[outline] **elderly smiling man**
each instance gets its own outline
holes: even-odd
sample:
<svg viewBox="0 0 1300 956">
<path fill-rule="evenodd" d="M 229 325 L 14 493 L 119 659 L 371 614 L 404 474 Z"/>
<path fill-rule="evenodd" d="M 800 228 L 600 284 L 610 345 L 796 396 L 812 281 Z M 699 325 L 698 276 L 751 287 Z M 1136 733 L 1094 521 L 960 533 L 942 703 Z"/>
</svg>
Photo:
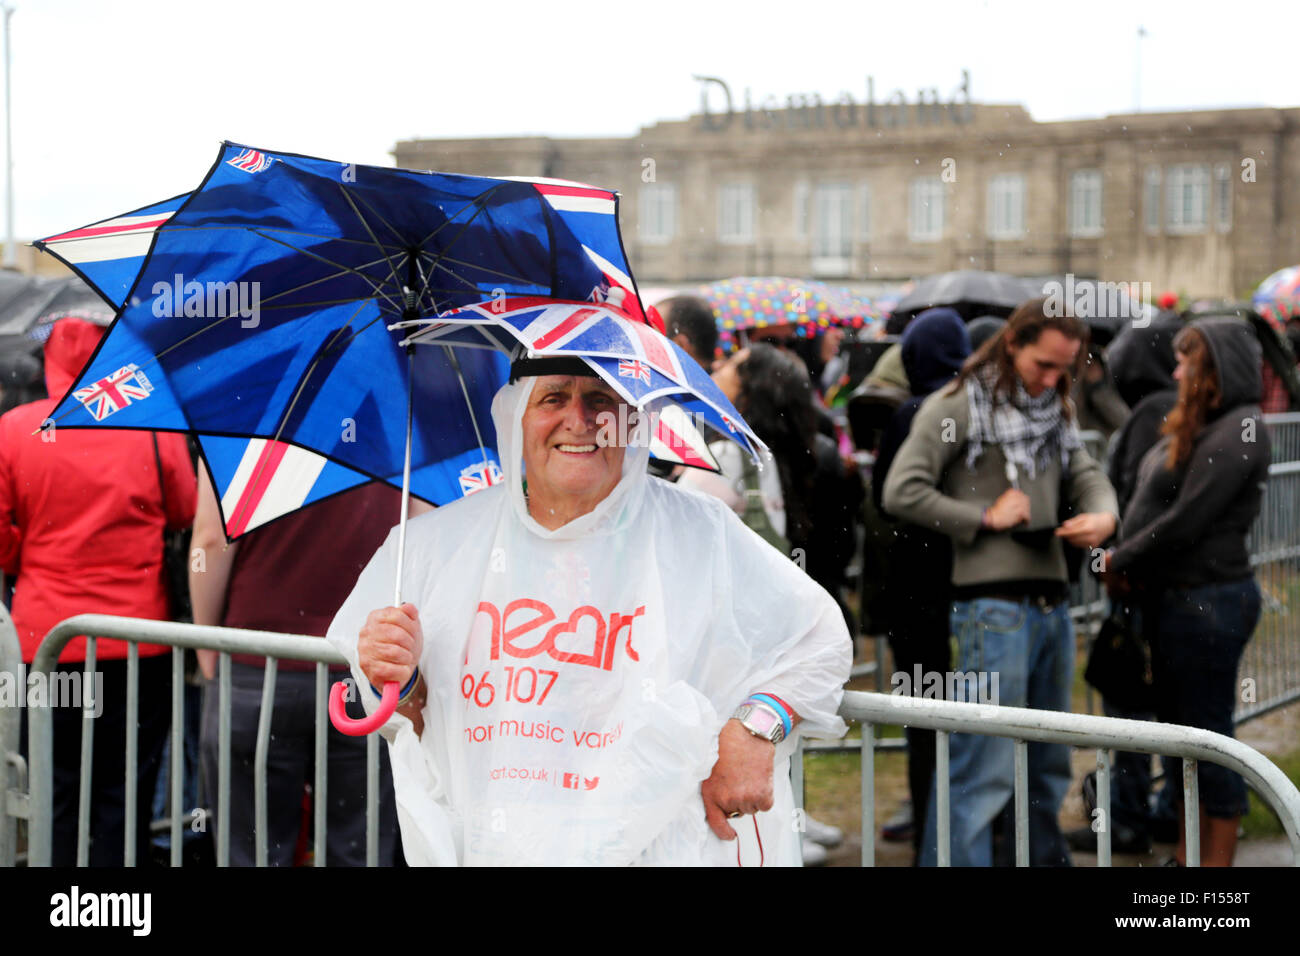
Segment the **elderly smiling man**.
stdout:
<svg viewBox="0 0 1300 956">
<path fill-rule="evenodd" d="M 494 400 L 493 411 L 505 482 L 410 521 L 400 607 L 385 607 L 397 565 L 395 532 L 372 560 L 330 628 L 329 637 L 348 657 L 359 683 L 400 682 L 404 700 L 382 731 L 388 740 L 407 859 L 422 864 L 798 864 L 800 823 L 787 774 L 797 735 L 838 736 L 845 728 L 836 713 L 852 655 L 842 619 L 831 597 L 719 502 L 647 476 L 647 443 L 612 446 L 598 441 L 601 412 L 618 413 L 619 395 L 581 366 L 528 365 L 526 359 Z"/>
</svg>

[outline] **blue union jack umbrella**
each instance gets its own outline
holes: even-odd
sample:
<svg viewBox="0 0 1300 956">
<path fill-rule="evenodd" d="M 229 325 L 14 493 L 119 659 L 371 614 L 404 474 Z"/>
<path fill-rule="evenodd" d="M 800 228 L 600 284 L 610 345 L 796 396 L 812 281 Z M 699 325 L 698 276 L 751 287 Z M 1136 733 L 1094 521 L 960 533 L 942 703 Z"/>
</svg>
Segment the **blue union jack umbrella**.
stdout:
<svg viewBox="0 0 1300 956">
<path fill-rule="evenodd" d="M 404 317 L 432 315 L 499 295 L 613 302 L 632 321 L 643 319 L 618 232 L 615 192 L 552 180 L 506 180 L 362 167 L 226 144 L 199 190 L 35 243 L 70 266 L 118 311 L 118 318 L 91 363 L 52 416 L 58 425 L 180 430 L 195 433 L 219 496 L 226 533 L 231 539 L 286 513 L 373 479 L 402 484 L 406 361 L 388 325 Z M 412 377 L 418 405 L 461 413 L 417 420 L 412 440 L 411 493 L 440 505 L 492 483 L 500 473 L 488 409 L 508 370 L 501 355 L 420 350 Z M 664 445 L 653 449 L 659 457 L 681 461 Z"/>
<path fill-rule="evenodd" d="M 225 143 L 197 190 L 34 243 L 66 263 L 116 309 L 116 318 L 87 366 L 50 415 L 57 426 L 183 431 L 199 437 L 204 460 L 218 494 L 228 537 L 365 481 L 383 480 L 407 491 L 440 505 L 501 480 L 489 404 L 509 374 L 508 355 L 500 348 L 459 348 L 450 335 L 441 348 L 416 348 L 405 341 L 406 327 L 490 301 L 586 303 L 630 326 L 647 327 L 618 230 L 616 192 L 561 181 L 497 179 L 354 165 Z M 681 408 L 723 425 L 722 433 L 752 447 L 752 435 L 727 429 L 741 422 L 704 376 L 677 365 L 658 367 L 645 349 L 618 358 L 643 365 L 631 376 L 642 389 L 660 390 L 673 372 Z"/>
<path fill-rule="evenodd" d="M 717 471 L 717 465 L 694 422 L 706 425 L 732 440 L 757 460 L 762 443 L 701 366 L 672 341 L 646 323 L 633 321 L 613 308 L 592 303 L 566 302 L 525 297 L 514 299 L 498 299 L 453 310 L 430 320 L 411 320 L 395 323 L 394 329 L 414 329 L 403 344 L 455 346 L 459 348 L 500 351 L 513 359 L 578 358 L 607 383 L 631 406 L 655 412 L 648 437 L 651 451 L 661 458 Z"/>
</svg>

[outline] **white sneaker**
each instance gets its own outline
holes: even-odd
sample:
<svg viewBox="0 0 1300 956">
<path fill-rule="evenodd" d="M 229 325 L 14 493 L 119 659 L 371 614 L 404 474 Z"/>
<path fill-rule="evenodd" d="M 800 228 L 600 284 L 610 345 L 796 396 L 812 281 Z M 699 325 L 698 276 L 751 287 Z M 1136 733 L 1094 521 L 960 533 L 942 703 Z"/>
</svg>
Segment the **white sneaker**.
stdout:
<svg viewBox="0 0 1300 956">
<path fill-rule="evenodd" d="M 826 849 L 805 836 L 801 840 L 802 860 L 803 866 L 817 866 L 824 865 L 829 857 Z"/>
<path fill-rule="evenodd" d="M 811 841 L 824 847 L 832 848 L 841 844 L 845 836 L 840 828 L 821 822 L 810 816 L 805 816 L 804 823 L 804 837 L 806 841 Z"/>
</svg>

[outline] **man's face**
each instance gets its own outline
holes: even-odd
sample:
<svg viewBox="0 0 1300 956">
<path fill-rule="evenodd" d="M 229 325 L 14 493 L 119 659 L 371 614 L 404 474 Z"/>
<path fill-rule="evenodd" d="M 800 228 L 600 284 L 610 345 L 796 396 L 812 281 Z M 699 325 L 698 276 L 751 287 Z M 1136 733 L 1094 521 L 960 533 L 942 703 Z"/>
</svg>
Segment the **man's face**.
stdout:
<svg viewBox="0 0 1300 956">
<path fill-rule="evenodd" d="M 600 379 L 582 376 L 542 376 L 536 382 L 523 416 L 523 455 L 530 493 L 562 498 L 566 497 L 603 499 L 620 480 L 625 447 L 598 444 L 601 423 L 597 417 L 607 411 L 617 418 L 622 401 L 612 389 Z"/>
<path fill-rule="evenodd" d="M 1009 346 L 1016 372 L 1028 393 L 1035 397 L 1056 386 L 1062 374 L 1072 368 L 1081 347 L 1081 340 L 1070 339 L 1057 329 L 1042 329 L 1037 341 L 1020 346 Z"/>
</svg>

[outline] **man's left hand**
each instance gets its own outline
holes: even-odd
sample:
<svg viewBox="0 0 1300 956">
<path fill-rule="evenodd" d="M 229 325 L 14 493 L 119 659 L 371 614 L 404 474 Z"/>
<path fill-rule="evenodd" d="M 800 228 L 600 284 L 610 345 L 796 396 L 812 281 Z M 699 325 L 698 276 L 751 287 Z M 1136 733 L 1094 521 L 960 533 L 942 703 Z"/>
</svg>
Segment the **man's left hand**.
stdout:
<svg viewBox="0 0 1300 956">
<path fill-rule="evenodd" d="M 718 739 L 718 758 L 709 777 L 700 787 L 708 825 L 721 840 L 735 840 L 737 835 L 727 821 L 730 813 L 751 814 L 771 809 L 773 805 L 773 770 L 775 747 L 771 742 L 752 734 L 734 717 L 724 725 Z"/>
<path fill-rule="evenodd" d="M 1116 523 L 1114 515 L 1107 513 L 1085 513 L 1069 519 L 1061 524 L 1055 531 L 1056 536 L 1062 537 L 1071 544 L 1082 549 L 1090 549 L 1098 546 L 1114 534 Z"/>
</svg>

